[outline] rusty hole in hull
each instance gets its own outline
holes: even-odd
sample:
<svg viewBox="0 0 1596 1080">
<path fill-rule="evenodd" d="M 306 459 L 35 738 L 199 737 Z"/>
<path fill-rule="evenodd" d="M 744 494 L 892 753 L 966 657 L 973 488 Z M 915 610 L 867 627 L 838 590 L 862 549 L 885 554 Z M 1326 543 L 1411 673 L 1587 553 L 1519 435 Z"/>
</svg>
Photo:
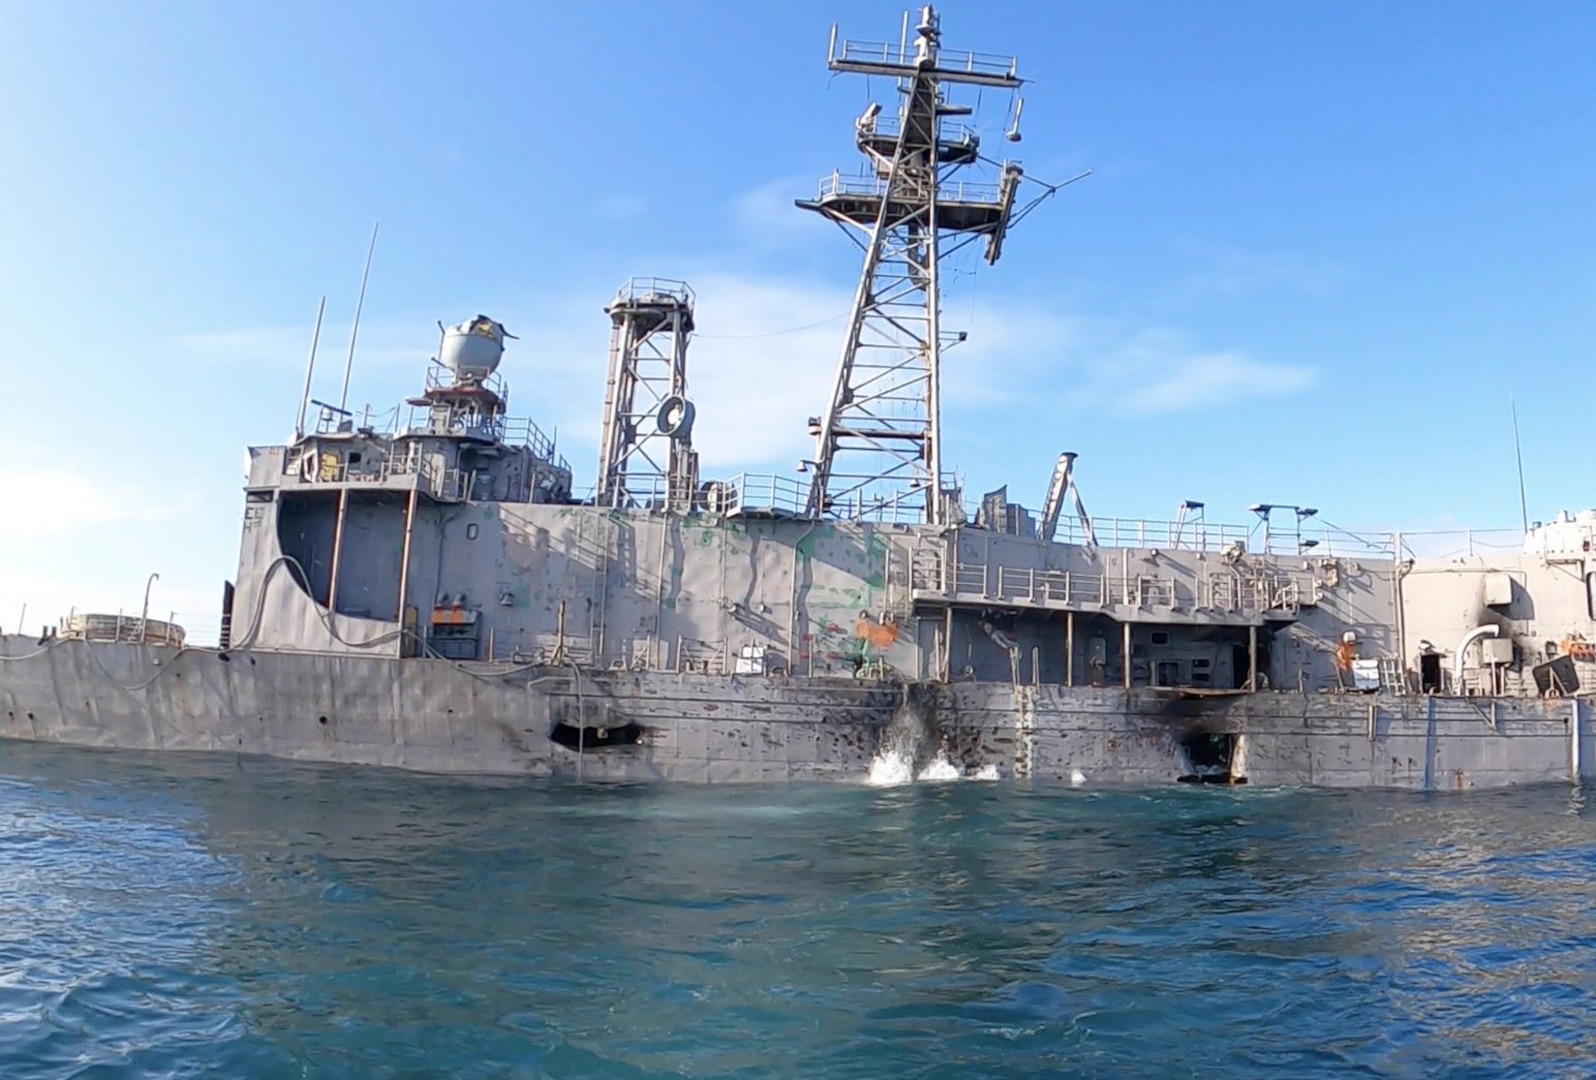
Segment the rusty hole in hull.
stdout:
<svg viewBox="0 0 1596 1080">
<path fill-rule="evenodd" d="M 583 728 L 561 722 L 555 724 L 549 735 L 550 740 L 569 749 L 589 751 L 637 744 L 641 739 L 645 730 L 642 725 L 634 722 L 612 727 L 602 727 L 590 726 Z"/>
<path fill-rule="evenodd" d="M 1215 784 L 1246 784 L 1247 778 L 1234 773 L 1237 744 L 1237 736 L 1229 733 L 1195 731 L 1181 737 L 1180 746 L 1184 763 L 1190 767 L 1176 778 L 1182 783 Z"/>
</svg>

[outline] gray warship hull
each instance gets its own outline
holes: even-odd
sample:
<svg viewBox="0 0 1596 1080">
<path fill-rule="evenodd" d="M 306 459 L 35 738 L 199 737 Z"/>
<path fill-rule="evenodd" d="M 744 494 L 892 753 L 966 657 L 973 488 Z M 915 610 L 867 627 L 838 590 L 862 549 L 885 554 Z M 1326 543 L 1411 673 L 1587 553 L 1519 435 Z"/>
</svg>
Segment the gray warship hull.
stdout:
<svg viewBox="0 0 1596 1080">
<path fill-rule="evenodd" d="M 0 640 L 8 659 L 0 686 L 0 737 L 98 747 L 233 753 L 427 771 L 611 781 L 744 782 L 866 781 L 885 756 L 903 753 L 908 775 L 942 761 L 963 775 L 1079 785 L 1163 785 L 1187 779 L 1272 785 L 1460 789 L 1580 779 L 1596 751 L 1581 701 L 1286 693 L 1194 698 L 1163 690 L 980 684 L 901 683 L 837 678 L 739 679 L 657 672 L 574 673 L 570 670 L 342 655 L 196 649 L 62 641 L 49 648 L 13 635 Z M 1202 747 L 1228 739 L 1223 769 L 1204 771 Z"/>
<path fill-rule="evenodd" d="M 853 125 L 864 174 L 831 174 L 801 206 L 849 232 L 864 254 L 830 399 L 806 425 L 815 448 L 792 475 L 701 477 L 686 359 L 699 314 L 686 283 L 649 277 L 629 280 L 609 304 L 609 361 L 595 488 L 579 493 L 552 437 L 509 412 L 509 390 L 497 372 L 509 333 L 486 315 L 444 329 L 421 393 L 393 412 L 325 405 L 307 425 L 317 334 L 291 440 L 249 449 L 237 582 L 225 589 L 219 649 L 184 648 L 179 628 L 95 615 L 66 620 L 55 637 L 0 639 L 0 737 L 158 750 L 209 750 L 437 771 L 705 782 L 980 776 L 1069 783 L 1158 784 L 1180 781 L 1453 789 L 1581 778 L 1590 759 L 1581 695 L 1596 683 L 1596 510 L 1561 516 L 1492 545 L 1337 530 L 1309 506 L 1256 502 L 1250 528 L 1207 522 L 1201 501 L 1183 500 L 1173 521 L 1094 519 L 1085 512 L 1070 453 L 1060 454 L 1038 514 L 1008 500 L 1006 487 L 967 501 L 962 477 L 943 466 L 941 354 L 967 337 L 945 323 L 938 265 L 967 247 L 995 264 L 1017 223 L 1064 184 L 1034 185 L 1017 162 L 990 159 L 972 118 L 986 97 L 1012 97 L 1007 135 L 1017 142 L 1022 79 L 1012 58 L 944 49 L 937 14 L 927 6 L 896 43 L 830 41 L 828 69 L 893 82 L 892 110 L 872 103 Z"/>
</svg>

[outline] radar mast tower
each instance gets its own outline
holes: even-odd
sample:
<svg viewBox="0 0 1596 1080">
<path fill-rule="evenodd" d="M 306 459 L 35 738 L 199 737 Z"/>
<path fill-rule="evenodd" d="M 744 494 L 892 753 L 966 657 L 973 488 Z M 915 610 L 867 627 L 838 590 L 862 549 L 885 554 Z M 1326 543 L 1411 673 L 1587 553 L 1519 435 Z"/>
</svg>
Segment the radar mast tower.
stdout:
<svg viewBox="0 0 1596 1080">
<path fill-rule="evenodd" d="M 901 101 L 895 117 L 883 117 L 880 103 L 872 103 L 856 122 L 856 144 L 868 163 L 864 176 L 833 175 L 822 181 L 817 198 L 796 203 L 835 222 L 859 243 L 865 255 L 832 395 L 824 415 L 809 420 L 816 445 L 809 514 L 849 519 L 882 518 L 944 523 L 951 517 L 944 494 L 940 418 L 940 359 L 944 349 L 965 339 L 941 328 L 939 268 L 943 260 L 984 236 L 986 262 L 999 258 L 1022 176 L 1018 163 L 1002 163 L 995 183 L 973 183 L 956 177 L 982 160 L 977 132 L 953 118 L 972 116 L 974 108 L 950 102 L 945 90 L 953 84 L 1007 90 L 1014 94 L 1008 139 L 1018 142 L 1019 88 L 1022 84 L 1014 58 L 942 49 L 938 15 L 930 5 L 922 7 L 913 40 L 886 44 L 839 41 L 834 25 L 828 55 L 828 70 L 895 78 Z"/>
</svg>

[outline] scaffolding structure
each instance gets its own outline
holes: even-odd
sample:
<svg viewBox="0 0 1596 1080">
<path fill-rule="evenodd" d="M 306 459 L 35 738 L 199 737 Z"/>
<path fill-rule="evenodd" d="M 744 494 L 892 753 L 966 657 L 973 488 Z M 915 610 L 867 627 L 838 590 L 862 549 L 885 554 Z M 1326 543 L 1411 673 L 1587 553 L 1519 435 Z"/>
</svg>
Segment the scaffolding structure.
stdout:
<svg viewBox="0 0 1596 1080">
<path fill-rule="evenodd" d="M 832 395 L 824 415 L 809 419 L 815 452 L 808 510 L 812 516 L 947 522 L 959 500 L 943 473 L 940 422 L 940 363 L 943 350 L 965 338 L 941 328 L 939 264 L 980 238 L 988 264 L 999 258 L 1022 176 L 1018 164 L 990 162 L 981 155 L 979 133 L 958 119 L 973 116 L 973 108 L 948 101 L 947 88 L 956 84 L 1016 92 L 1021 84 L 1013 58 L 942 49 L 937 12 L 924 6 L 911 44 L 907 20 L 898 44 L 839 42 L 834 26 L 827 62 L 830 71 L 891 77 L 902 100 L 895 117 L 883 116 L 880 104 L 872 103 L 856 122 L 856 143 L 867 164 L 861 177 L 830 176 L 822 182 L 817 198 L 796 204 L 833 220 L 860 245 L 864 258 Z M 994 184 L 962 180 L 963 171 L 983 164 L 997 167 Z M 1010 139 L 1018 140 L 1019 99 L 1012 97 Z"/>
<path fill-rule="evenodd" d="M 692 506 L 699 461 L 690 441 L 696 410 L 687 395 L 687 350 L 694 327 L 694 293 L 684 282 L 658 278 L 634 278 L 625 283 L 605 312 L 611 316 L 612 330 L 596 504 L 603 506 L 685 512 Z"/>
</svg>

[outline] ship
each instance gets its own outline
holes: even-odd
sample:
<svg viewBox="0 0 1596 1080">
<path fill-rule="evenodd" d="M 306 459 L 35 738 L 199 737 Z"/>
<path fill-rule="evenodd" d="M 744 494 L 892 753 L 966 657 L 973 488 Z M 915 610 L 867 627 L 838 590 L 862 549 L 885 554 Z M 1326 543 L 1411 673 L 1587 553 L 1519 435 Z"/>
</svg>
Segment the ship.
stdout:
<svg viewBox="0 0 1596 1080">
<path fill-rule="evenodd" d="M 1015 225 L 1054 191 L 983 146 L 971 101 L 1005 101 L 1007 135 L 1018 140 L 1023 84 L 1014 58 L 945 48 L 938 13 L 924 7 L 892 43 L 830 38 L 827 67 L 896 91 L 855 120 L 859 174 L 832 173 L 796 208 L 838 224 L 863 255 L 831 393 L 808 423 L 814 451 L 792 474 L 703 476 L 692 435 L 701 424 L 687 377 L 698 299 L 684 281 L 637 277 L 603 307 L 611 327 L 599 462 L 593 488 L 580 491 L 552 436 L 514 413 L 501 369 L 511 335 L 485 314 L 443 327 L 420 390 L 387 426 L 330 403 L 301 398 L 291 440 L 249 448 L 237 576 L 225 587 L 220 641 L 198 648 L 170 621 L 75 614 L 38 636 L 0 636 L 0 738 L 153 751 L 208 751 L 452 773 L 703 783 L 978 777 L 1083 785 L 1196 783 L 1454 789 L 1579 780 L 1592 772 L 1587 696 L 1596 684 L 1596 511 L 1564 512 L 1500 545 L 1434 551 L 1410 536 L 1339 531 L 1310 506 L 1257 503 L 1242 526 L 1208 522 L 1203 503 L 1188 500 L 1166 521 L 1093 518 L 1085 510 L 1074 453 L 1060 453 L 1039 509 L 1009 500 L 1006 487 L 971 498 L 943 456 L 940 395 L 942 357 L 965 337 L 943 321 L 941 267 L 962 250 L 996 264 Z"/>
</svg>

